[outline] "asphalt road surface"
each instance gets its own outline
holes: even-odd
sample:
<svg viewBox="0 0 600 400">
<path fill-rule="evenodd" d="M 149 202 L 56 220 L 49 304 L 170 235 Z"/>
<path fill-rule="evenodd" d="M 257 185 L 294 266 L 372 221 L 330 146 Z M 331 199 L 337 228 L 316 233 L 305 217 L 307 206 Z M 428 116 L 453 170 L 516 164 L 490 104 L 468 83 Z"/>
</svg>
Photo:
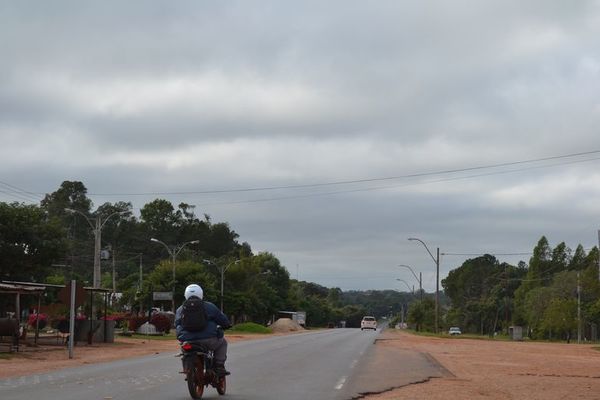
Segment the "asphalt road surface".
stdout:
<svg viewBox="0 0 600 400">
<path fill-rule="evenodd" d="M 437 376 L 444 376 L 444 370 L 426 355 L 406 351 L 393 353 L 374 344 L 379 332 L 367 331 L 362 332 L 358 329 L 335 329 L 239 342 L 230 344 L 227 366 L 232 373 L 228 378 L 227 393 L 224 397 L 219 396 L 213 387 L 206 388 L 203 399 L 282 400 L 341 400 L 359 398 L 361 393 L 376 392 Z M 125 399 L 138 400 L 189 399 L 184 375 L 178 373 L 181 369 L 180 359 L 171 354 L 163 354 L 60 370 L 50 373 L 0 380 L 0 400 L 13 400 L 62 399 L 66 400 Z M 380 366 L 374 369 L 375 361 Z"/>
</svg>

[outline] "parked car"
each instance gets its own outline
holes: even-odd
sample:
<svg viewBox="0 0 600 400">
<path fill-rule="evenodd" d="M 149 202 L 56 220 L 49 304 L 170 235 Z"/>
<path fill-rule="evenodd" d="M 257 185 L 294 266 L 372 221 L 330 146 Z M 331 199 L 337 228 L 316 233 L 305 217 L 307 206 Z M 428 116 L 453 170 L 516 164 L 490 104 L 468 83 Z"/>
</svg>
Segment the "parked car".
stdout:
<svg viewBox="0 0 600 400">
<path fill-rule="evenodd" d="M 365 329 L 371 329 L 376 330 L 377 328 L 377 322 L 375 318 L 371 316 L 364 316 L 361 322 L 361 331 Z"/>
<path fill-rule="evenodd" d="M 448 334 L 453 336 L 454 335 L 461 335 L 462 332 L 461 331 L 459 327 L 450 327 Z"/>
</svg>

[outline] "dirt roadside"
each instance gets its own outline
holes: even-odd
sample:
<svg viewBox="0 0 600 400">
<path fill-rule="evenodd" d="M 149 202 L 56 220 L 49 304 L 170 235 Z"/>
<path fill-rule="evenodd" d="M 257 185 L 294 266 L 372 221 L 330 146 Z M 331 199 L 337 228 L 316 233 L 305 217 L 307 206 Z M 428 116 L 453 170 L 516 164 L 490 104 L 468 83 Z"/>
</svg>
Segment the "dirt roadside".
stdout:
<svg viewBox="0 0 600 400">
<path fill-rule="evenodd" d="M 455 376 L 447 378 L 435 378 L 423 383 L 409 385 L 380 394 L 367 396 L 368 400 L 426 399 L 436 400 L 452 398 L 498 400 L 503 399 L 600 399 L 600 351 L 596 350 L 597 345 L 495 341 L 459 338 L 440 338 L 419 336 L 400 331 L 388 330 L 379 337 L 383 339 L 376 343 L 380 346 L 389 346 L 426 353 L 437 361 Z"/>
</svg>

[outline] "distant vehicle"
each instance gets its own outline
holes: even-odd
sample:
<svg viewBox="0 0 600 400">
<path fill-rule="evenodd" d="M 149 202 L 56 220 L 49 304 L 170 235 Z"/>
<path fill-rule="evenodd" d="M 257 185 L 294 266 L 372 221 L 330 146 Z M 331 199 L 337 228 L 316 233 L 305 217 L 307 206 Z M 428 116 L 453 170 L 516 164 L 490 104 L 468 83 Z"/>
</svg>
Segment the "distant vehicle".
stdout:
<svg viewBox="0 0 600 400">
<path fill-rule="evenodd" d="M 461 335 L 462 332 L 461 331 L 459 327 L 450 327 L 448 334 L 453 336 L 454 335 Z"/>
<path fill-rule="evenodd" d="M 361 331 L 365 329 L 371 329 L 376 330 L 377 328 L 377 322 L 375 318 L 371 316 L 364 316 L 361 322 Z"/>
</svg>

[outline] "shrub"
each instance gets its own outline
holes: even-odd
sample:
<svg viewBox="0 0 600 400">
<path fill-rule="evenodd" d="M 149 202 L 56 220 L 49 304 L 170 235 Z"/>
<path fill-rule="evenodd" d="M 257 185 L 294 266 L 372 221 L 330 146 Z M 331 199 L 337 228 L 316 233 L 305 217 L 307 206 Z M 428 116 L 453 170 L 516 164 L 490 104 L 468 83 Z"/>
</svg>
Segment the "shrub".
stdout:
<svg viewBox="0 0 600 400">
<path fill-rule="evenodd" d="M 246 322 L 248 323 L 237 324 L 233 326 L 232 331 L 238 332 L 253 333 L 272 333 L 272 329 L 262 326 L 262 325 L 251 322 Z"/>
<path fill-rule="evenodd" d="M 147 321 L 147 317 L 134 316 L 130 316 L 128 319 L 128 327 L 130 331 L 135 331 L 143 324 Z"/>
<path fill-rule="evenodd" d="M 158 332 L 163 332 L 168 334 L 170 332 L 171 326 L 171 320 L 168 315 L 158 312 L 152 315 L 150 322 L 152 324 L 155 326 Z"/>
<path fill-rule="evenodd" d="M 28 320 L 28 324 L 33 328 L 35 328 L 37 319 L 39 318 L 39 329 L 43 329 L 46 326 L 48 318 L 47 315 L 42 313 L 38 314 L 37 313 L 35 314 L 30 314 Z"/>
<path fill-rule="evenodd" d="M 115 327 L 126 328 L 128 327 L 128 314 L 124 313 L 112 313 L 114 314 L 107 315 L 105 319 L 108 321 L 115 321 Z"/>
</svg>

